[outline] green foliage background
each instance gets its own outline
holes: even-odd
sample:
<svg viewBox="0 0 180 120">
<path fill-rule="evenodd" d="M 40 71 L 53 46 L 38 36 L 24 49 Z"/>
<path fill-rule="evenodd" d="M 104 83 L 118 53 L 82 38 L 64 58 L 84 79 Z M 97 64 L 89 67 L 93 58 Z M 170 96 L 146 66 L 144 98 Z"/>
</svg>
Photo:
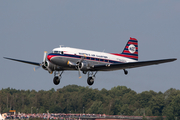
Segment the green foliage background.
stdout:
<svg viewBox="0 0 180 120">
<path fill-rule="evenodd" d="M 47 91 L 42 90 L 38 91 L 32 90 L 18 90 L 9 88 L 0 90 L 0 113 L 8 112 L 11 108 L 18 112 L 27 113 L 31 113 L 31 107 L 33 107 L 32 110 L 33 113 L 46 113 L 48 109 L 50 113 L 84 113 L 82 112 L 89 113 L 99 114 L 120 115 L 127 115 L 144 116 L 142 115 L 149 116 L 167 116 L 168 119 L 173 119 L 176 117 L 180 116 L 180 91 L 172 88 L 163 93 L 161 92 L 155 92 L 151 90 L 149 91 L 145 91 L 141 93 L 137 93 L 134 91 L 124 86 L 120 86 L 114 87 L 110 90 L 102 89 L 103 90 L 94 89 L 87 87 L 83 87 L 75 85 L 69 85 L 59 89 L 55 90 L 52 88 L 51 90 Z"/>
</svg>

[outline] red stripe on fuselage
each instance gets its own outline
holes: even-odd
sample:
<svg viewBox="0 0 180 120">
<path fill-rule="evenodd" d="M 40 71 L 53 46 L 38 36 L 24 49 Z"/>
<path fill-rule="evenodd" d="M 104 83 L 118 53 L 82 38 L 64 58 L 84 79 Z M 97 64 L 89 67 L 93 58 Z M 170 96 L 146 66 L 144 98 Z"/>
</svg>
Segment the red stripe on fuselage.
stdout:
<svg viewBox="0 0 180 120">
<path fill-rule="evenodd" d="M 89 61 L 101 62 L 101 63 L 114 63 L 114 62 L 119 62 L 119 63 L 122 63 L 123 62 L 117 61 L 117 60 L 112 60 L 112 59 L 104 59 L 104 58 L 98 58 L 98 57 L 90 57 L 90 56 L 88 56 L 89 58 L 91 58 L 91 59 L 87 59 L 87 57 L 84 58 L 84 59 Z M 69 56 L 67 57 L 67 56 L 59 56 L 59 55 L 47 55 L 47 59 L 50 61 L 54 57 L 74 58 L 74 59 L 82 59 L 82 58 L 75 58 L 75 57 L 71 57 Z M 72 55 L 72 54 L 66 54 L 66 55 Z M 100 59 L 104 60 L 104 61 L 100 61 Z M 99 59 L 99 61 L 97 59 Z M 79 55 L 76 55 L 79 56 Z M 113 61 L 113 62 L 110 61 Z M 94 58 L 92 59 L 92 58 Z"/>
<path fill-rule="evenodd" d="M 134 56 L 121 54 L 115 53 L 109 53 L 117 56 L 118 56 L 130 58 L 133 58 L 138 59 L 138 56 Z"/>
</svg>

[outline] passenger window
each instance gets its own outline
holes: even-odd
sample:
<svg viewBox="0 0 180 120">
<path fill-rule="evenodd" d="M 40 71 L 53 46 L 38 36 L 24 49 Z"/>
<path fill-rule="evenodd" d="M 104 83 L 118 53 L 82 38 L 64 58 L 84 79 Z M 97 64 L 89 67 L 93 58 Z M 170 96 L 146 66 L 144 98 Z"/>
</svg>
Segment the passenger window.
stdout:
<svg viewBox="0 0 180 120">
<path fill-rule="evenodd" d="M 100 61 L 103 61 L 103 59 L 100 59 Z"/>
<path fill-rule="evenodd" d="M 96 58 L 97 61 L 100 61 L 98 60 L 100 59 Z"/>
<path fill-rule="evenodd" d="M 62 54 L 64 54 L 62 50 L 61 53 Z"/>
</svg>

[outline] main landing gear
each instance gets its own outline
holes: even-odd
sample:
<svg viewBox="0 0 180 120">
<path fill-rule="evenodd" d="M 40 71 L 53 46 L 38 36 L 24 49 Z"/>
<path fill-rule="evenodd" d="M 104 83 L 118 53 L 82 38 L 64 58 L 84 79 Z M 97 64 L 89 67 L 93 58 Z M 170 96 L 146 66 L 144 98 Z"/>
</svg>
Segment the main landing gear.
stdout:
<svg viewBox="0 0 180 120">
<path fill-rule="evenodd" d="M 95 76 L 97 72 L 97 71 L 94 73 L 91 71 L 88 72 L 88 76 L 87 81 L 88 85 L 93 85 Z"/>
<path fill-rule="evenodd" d="M 56 86 L 57 85 L 60 83 L 61 76 L 64 71 L 59 72 L 61 71 L 54 71 L 54 77 L 53 82 Z"/>
<path fill-rule="evenodd" d="M 93 85 L 95 76 L 97 72 L 98 71 L 94 72 L 90 71 L 86 72 L 87 71 L 83 72 L 84 74 L 88 73 L 88 76 L 87 81 L 88 85 Z M 56 86 L 57 85 L 60 83 L 60 79 L 63 78 L 61 76 L 64 71 L 54 71 L 54 77 L 53 82 Z"/>
</svg>

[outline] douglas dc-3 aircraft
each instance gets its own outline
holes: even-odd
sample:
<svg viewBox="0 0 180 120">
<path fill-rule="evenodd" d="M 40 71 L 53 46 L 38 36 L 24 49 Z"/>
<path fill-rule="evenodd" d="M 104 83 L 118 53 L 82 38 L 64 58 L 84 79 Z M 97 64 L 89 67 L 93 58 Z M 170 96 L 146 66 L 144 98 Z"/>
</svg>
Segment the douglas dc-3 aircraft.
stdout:
<svg viewBox="0 0 180 120">
<path fill-rule="evenodd" d="M 46 50 L 44 53 L 43 63 L 39 63 L 27 61 L 15 59 L 4 57 L 6 59 L 21 62 L 38 66 L 40 66 L 51 74 L 54 72 L 54 77 L 53 81 L 56 86 L 60 83 L 61 76 L 64 70 L 75 70 L 79 72 L 79 78 L 81 78 L 81 72 L 88 75 L 87 81 L 88 85 L 93 85 L 95 76 L 98 71 L 110 71 L 123 69 L 124 70 L 124 74 L 128 75 L 128 71 L 125 69 L 140 67 L 144 66 L 153 65 L 169 62 L 175 61 L 176 59 L 177 58 L 146 61 L 138 61 L 138 43 L 137 39 L 133 38 L 130 38 L 130 39 L 127 43 L 122 53 L 111 53 L 99 52 L 81 49 L 67 47 L 63 47 L 61 46 L 58 48 L 53 49 L 52 53 L 47 54 Z"/>
</svg>

